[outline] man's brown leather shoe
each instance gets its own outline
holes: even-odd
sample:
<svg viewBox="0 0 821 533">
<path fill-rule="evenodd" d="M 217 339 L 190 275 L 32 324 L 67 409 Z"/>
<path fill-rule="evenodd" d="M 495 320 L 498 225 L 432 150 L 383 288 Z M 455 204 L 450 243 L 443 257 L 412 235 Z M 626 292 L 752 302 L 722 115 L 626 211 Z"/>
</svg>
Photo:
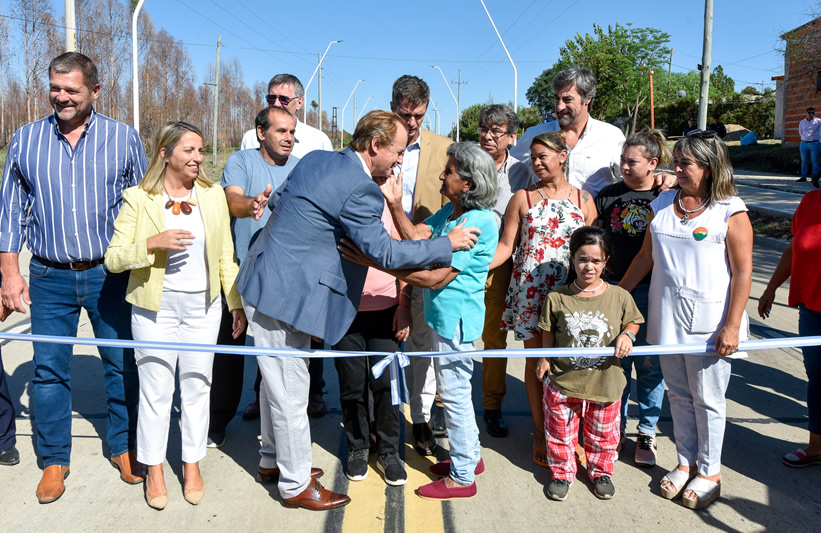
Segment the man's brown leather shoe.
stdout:
<svg viewBox="0 0 821 533">
<path fill-rule="evenodd" d="M 70 470 L 68 465 L 53 465 L 45 468 L 37 488 L 36 493 L 39 503 L 44 504 L 54 502 L 62 496 L 65 490 L 64 479 L 68 477 Z"/>
<path fill-rule="evenodd" d="M 259 467 L 257 480 L 263 483 L 276 483 L 279 481 L 280 471 L 278 467 L 268 468 Z M 312 467 L 310 475 L 312 479 L 316 479 L 323 476 L 324 472 L 322 469 Z"/>
<path fill-rule="evenodd" d="M 338 508 L 346 505 L 350 502 L 350 498 L 346 495 L 335 493 L 326 489 L 316 480 L 312 478 L 307 488 L 297 496 L 292 498 L 283 498 L 282 503 L 285 507 L 296 508 L 300 507 L 310 510 L 328 510 Z"/>
<path fill-rule="evenodd" d="M 110 458 L 112 465 L 120 471 L 120 478 L 125 482 L 129 484 L 138 484 L 143 482 L 145 477 L 145 467 L 136 460 L 136 450 L 131 450 L 119 456 Z"/>
</svg>

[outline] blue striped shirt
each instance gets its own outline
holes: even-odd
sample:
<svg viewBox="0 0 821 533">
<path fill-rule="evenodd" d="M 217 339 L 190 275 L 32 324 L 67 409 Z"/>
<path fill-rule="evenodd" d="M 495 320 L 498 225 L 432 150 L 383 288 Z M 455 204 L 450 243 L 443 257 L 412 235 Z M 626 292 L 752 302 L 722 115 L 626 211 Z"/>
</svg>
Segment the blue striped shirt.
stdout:
<svg viewBox="0 0 821 533">
<path fill-rule="evenodd" d="M 114 222 L 121 208 L 123 190 L 140 182 L 147 167 L 144 149 L 139 136 L 134 128 L 92 111 L 83 132 L 74 149 L 59 129 L 55 114 L 20 128 L 13 136 L 6 160 L 0 197 L 0 252 L 20 253 L 25 240 L 32 254 L 59 263 L 102 259 L 114 231 Z"/>
</svg>

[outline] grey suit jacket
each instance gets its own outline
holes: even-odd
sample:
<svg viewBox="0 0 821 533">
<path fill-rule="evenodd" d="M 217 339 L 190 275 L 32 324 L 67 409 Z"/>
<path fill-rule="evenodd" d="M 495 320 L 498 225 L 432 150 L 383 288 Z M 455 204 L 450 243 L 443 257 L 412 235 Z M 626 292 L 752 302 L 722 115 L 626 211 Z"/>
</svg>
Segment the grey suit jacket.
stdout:
<svg viewBox="0 0 821 533">
<path fill-rule="evenodd" d="M 237 285 L 240 294 L 260 312 L 333 344 L 337 343 L 347 331 L 356 314 L 368 268 L 344 260 L 336 247 L 346 235 L 368 256 L 381 266 L 392 270 L 432 265 L 447 266 L 451 260 L 451 244 L 446 237 L 420 241 L 396 241 L 390 238 L 381 221 L 384 203 L 380 189 L 364 169 L 358 155 L 349 148 L 341 152 L 314 151 L 306 155 L 293 170 L 267 224 L 241 264 Z"/>
</svg>

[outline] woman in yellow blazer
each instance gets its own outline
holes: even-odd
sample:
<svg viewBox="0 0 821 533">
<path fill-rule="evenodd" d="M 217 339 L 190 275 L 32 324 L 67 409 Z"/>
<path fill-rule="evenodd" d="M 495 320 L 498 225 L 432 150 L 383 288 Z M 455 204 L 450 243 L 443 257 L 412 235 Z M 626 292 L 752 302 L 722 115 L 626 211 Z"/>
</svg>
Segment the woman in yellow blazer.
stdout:
<svg viewBox="0 0 821 533">
<path fill-rule="evenodd" d="M 158 132 L 154 145 L 155 152 L 142 183 L 123 192 L 124 203 L 115 223 L 115 232 L 105 257 L 106 267 L 113 272 L 131 271 L 126 299 L 132 304 L 132 333 L 134 339 L 186 343 L 216 344 L 221 316 L 221 286 L 234 316 L 234 338 L 246 328 L 246 320 L 235 284 L 238 267 L 235 260 L 227 204 L 223 190 L 206 178 L 201 167 L 203 156 L 202 134 L 195 126 L 182 122 L 167 122 Z M 137 436 L 137 460 L 149 467 L 144 487 L 147 505 L 162 510 L 168 501 L 163 472 L 177 364 L 179 369 L 184 498 L 195 506 L 203 497 L 204 487 L 198 463 L 205 456 L 213 353 L 139 348 L 135 352 L 140 381 L 140 397 Z"/>
</svg>

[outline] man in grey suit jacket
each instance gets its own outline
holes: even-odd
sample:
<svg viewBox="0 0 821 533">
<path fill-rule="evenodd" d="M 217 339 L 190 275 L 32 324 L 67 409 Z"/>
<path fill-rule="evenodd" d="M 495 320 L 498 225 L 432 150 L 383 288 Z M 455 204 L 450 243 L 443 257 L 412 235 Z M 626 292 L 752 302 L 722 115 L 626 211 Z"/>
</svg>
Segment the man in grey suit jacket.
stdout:
<svg viewBox="0 0 821 533">
<path fill-rule="evenodd" d="M 371 111 L 358 123 L 349 148 L 341 152 L 316 151 L 306 155 L 292 172 L 270 219 L 243 262 L 237 281 L 256 346 L 308 349 L 312 335 L 335 345 L 344 335 L 355 317 L 367 273 L 366 267 L 342 260 L 337 248 L 341 238 L 346 236 L 379 265 L 391 269 L 415 268 L 430 265 L 446 266 L 450 264 L 452 250 L 471 248 L 476 240 L 476 228 L 458 228 L 446 237 L 424 241 L 395 241 L 390 238 L 381 221 L 384 202 L 380 189 L 372 178 L 388 176 L 401 158 L 407 143 L 407 125 L 399 116 L 386 111 Z M 317 510 L 337 508 L 350 502 L 348 497 L 325 489 L 314 479 L 322 474 L 320 470 L 311 468 L 312 454 L 310 432 L 306 410 L 309 381 L 307 357 L 261 357 L 258 361 L 263 377 L 261 396 L 261 426 L 263 441 L 259 472 L 262 479 L 278 479 L 283 505 Z"/>
</svg>

